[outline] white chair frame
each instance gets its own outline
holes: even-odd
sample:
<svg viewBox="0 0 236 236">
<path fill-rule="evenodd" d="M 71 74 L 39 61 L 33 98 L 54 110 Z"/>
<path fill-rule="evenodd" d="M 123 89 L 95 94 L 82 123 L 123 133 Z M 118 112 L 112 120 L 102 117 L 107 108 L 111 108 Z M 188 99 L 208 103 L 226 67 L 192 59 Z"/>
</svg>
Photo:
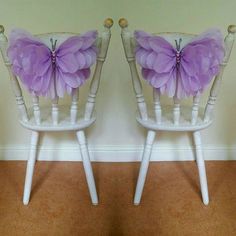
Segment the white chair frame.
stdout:
<svg viewBox="0 0 236 236">
<path fill-rule="evenodd" d="M 154 114 L 152 117 L 148 111 L 142 91 L 142 86 L 136 66 L 135 53 L 135 48 L 136 42 L 133 33 L 128 30 L 128 21 L 122 17 L 119 22 L 121 29 L 121 36 L 126 57 L 130 68 L 133 86 L 137 101 L 138 109 L 138 114 L 136 118 L 139 123 L 148 130 L 147 133 L 146 142 L 144 148 L 141 165 L 137 182 L 134 200 L 134 204 L 136 205 L 140 204 L 142 194 L 148 169 L 152 148 L 157 131 L 161 130 L 166 131 L 188 131 L 192 132 L 196 151 L 196 158 L 198 169 L 203 203 L 206 205 L 209 203 L 207 180 L 201 140 L 200 130 L 207 128 L 212 123 L 213 117 L 212 115 L 217 95 L 219 91 L 224 69 L 228 62 L 233 45 L 236 31 L 236 26 L 232 25 L 228 26 L 228 35 L 226 36 L 224 41 L 225 45 L 225 56 L 218 75 L 215 77 L 211 88 L 209 97 L 205 107 L 201 109 L 199 105 L 200 96 L 193 96 L 193 106 L 188 107 L 188 111 L 181 110 L 180 101 L 174 98 L 173 99 L 173 106 L 170 108 L 169 113 L 165 110 L 165 106 L 161 104 L 160 95 L 154 88 L 153 91 Z M 161 33 L 157 35 L 163 36 L 170 42 L 174 44 L 174 40 L 181 37 L 184 41 L 188 42 L 194 35 L 179 33 Z M 186 121 L 185 116 L 190 118 Z M 167 116 L 172 118 L 168 120 Z M 188 112 L 189 116 L 184 113 Z"/>
<path fill-rule="evenodd" d="M 96 44 L 99 51 L 97 57 L 94 73 L 90 84 L 90 88 L 84 112 L 80 113 L 78 109 L 79 89 L 71 95 L 71 103 L 68 107 L 67 111 L 64 111 L 58 104 L 59 99 L 57 98 L 51 101 L 51 108 L 44 108 L 40 106 L 38 96 L 32 96 L 32 100 L 33 106 L 30 108 L 26 106 L 20 85 L 17 77 L 12 73 L 11 64 L 7 55 L 8 40 L 4 33 L 4 27 L 0 25 L 0 48 L 3 60 L 9 72 L 12 88 L 15 96 L 19 114 L 19 121 L 24 128 L 31 130 L 31 143 L 27 165 L 24 190 L 23 202 L 26 206 L 29 202 L 35 163 L 37 158 L 37 152 L 40 133 L 48 131 L 72 131 L 76 132 L 85 173 L 88 186 L 91 198 L 92 204 L 98 204 L 98 198 L 89 154 L 85 132 L 85 129 L 95 122 L 95 113 L 94 109 L 96 96 L 99 86 L 102 67 L 106 57 L 111 35 L 110 29 L 113 24 L 113 20 L 109 18 L 104 21 L 104 30 L 98 38 Z M 36 35 L 46 44 L 50 45 L 50 37 L 56 39 L 60 42 L 72 35 L 76 35 L 77 34 L 65 33 L 51 33 L 47 34 Z"/>
</svg>

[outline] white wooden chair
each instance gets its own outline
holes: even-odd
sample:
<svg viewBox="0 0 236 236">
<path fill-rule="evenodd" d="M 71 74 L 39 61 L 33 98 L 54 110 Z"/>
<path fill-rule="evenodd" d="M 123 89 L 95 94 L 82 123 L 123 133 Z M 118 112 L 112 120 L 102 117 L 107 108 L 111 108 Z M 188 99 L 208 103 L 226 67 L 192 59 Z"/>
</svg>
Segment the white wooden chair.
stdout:
<svg viewBox="0 0 236 236">
<path fill-rule="evenodd" d="M 58 98 L 51 101 L 51 106 L 45 107 L 40 106 L 39 101 L 39 97 L 35 96 L 32 96 L 32 107 L 27 107 L 25 103 L 20 84 L 17 77 L 13 75 L 11 68 L 11 64 L 7 55 L 6 50 L 8 46 L 8 40 L 4 33 L 4 27 L 0 25 L 0 48 L 4 62 L 9 72 L 12 88 L 16 98 L 16 101 L 19 113 L 19 119 L 20 123 L 23 127 L 32 131 L 30 151 L 27 166 L 24 191 L 23 202 L 26 206 L 28 204 L 30 196 L 33 175 L 39 138 L 41 132 L 52 131 L 72 131 L 76 132 L 88 186 L 91 198 L 93 204 L 98 204 L 98 200 L 94 178 L 89 156 L 89 153 L 85 133 L 85 129 L 94 123 L 96 118 L 94 108 L 96 96 L 99 86 L 101 73 L 103 64 L 106 58 L 108 48 L 111 35 L 110 29 L 113 24 L 113 20 L 109 18 L 104 21 L 104 27 L 105 29 L 98 38 L 96 44 L 98 48 L 98 52 L 96 65 L 91 83 L 86 105 L 84 111 L 79 109 L 78 110 L 79 88 L 71 97 L 71 103 L 64 107 L 58 106 Z M 61 41 L 75 34 L 67 33 L 51 33 L 47 34 L 36 35 L 47 45 L 51 47 L 50 40 L 52 37 L 60 42 Z"/>
<path fill-rule="evenodd" d="M 142 91 L 142 87 L 136 65 L 134 49 L 136 43 L 133 33 L 128 30 L 128 23 L 126 19 L 122 18 L 119 22 L 121 29 L 121 36 L 123 43 L 125 54 L 130 67 L 133 86 L 137 101 L 138 109 L 138 114 L 136 118 L 139 124 L 140 124 L 148 130 L 139 173 L 134 200 L 134 204 L 138 205 L 140 202 L 147 173 L 153 144 L 157 131 L 188 131 L 192 132 L 196 150 L 196 158 L 199 174 L 201 190 L 203 202 L 206 206 L 209 202 L 208 191 L 204 160 L 202 150 L 200 130 L 207 128 L 212 122 L 212 117 L 213 109 L 220 86 L 224 69 L 229 59 L 234 40 L 234 35 L 236 31 L 236 26 L 232 25 L 228 27 L 228 34 L 225 39 L 225 56 L 218 75 L 214 79 L 214 81 L 210 90 L 210 95 L 204 108 L 199 107 L 200 96 L 194 96 L 192 106 L 180 107 L 180 101 L 173 99 L 173 106 L 167 107 L 160 102 L 160 93 L 158 93 L 156 89 L 153 89 L 153 105 L 151 111 L 148 110 L 145 101 Z M 168 42 L 172 41 L 174 46 L 174 39 L 178 41 L 181 36 L 182 42 L 187 41 L 195 35 L 176 33 L 159 33 L 163 38 L 168 37 Z"/>
</svg>

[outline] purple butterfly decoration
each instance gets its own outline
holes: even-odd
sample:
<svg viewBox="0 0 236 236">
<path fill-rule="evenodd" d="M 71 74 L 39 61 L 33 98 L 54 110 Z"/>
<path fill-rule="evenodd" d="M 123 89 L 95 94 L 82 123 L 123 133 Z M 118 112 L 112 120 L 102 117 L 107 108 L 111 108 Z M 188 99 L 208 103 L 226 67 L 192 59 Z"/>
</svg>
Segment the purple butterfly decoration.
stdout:
<svg viewBox="0 0 236 236">
<path fill-rule="evenodd" d="M 85 80 L 89 78 L 90 72 L 90 67 L 95 63 L 97 55 L 97 48 L 95 47 L 95 43 L 97 36 L 97 31 L 90 31 L 82 35 L 74 36 L 70 37 L 59 45 L 57 45 L 57 40 L 51 39 L 52 48 L 50 48 L 46 45 L 38 38 L 23 30 L 17 29 L 11 32 L 9 40 L 8 56 L 12 65 L 12 70 L 15 75 L 19 77 L 28 90 L 33 94 L 40 96 L 47 96 L 52 98 L 52 99 L 58 96 L 63 97 L 65 92 L 72 94 L 74 90 L 84 84 Z"/>
<path fill-rule="evenodd" d="M 181 99 L 190 96 L 194 96 L 203 91 L 210 82 L 214 76 L 218 74 L 220 69 L 220 64 L 222 63 L 224 56 L 223 38 L 220 31 L 213 29 L 207 31 L 200 35 L 195 37 L 187 44 L 183 47 L 181 47 L 182 39 L 176 40 L 176 47 L 173 47 L 167 40 L 162 37 L 149 34 L 142 31 L 136 31 L 134 35 L 137 43 L 136 54 L 136 59 L 142 68 L 142 74 L 145 80 L 146 80 L 155 88 L 159 90 L 162 94 L 166 94 L 170 97 L 174 97 Z"/>
</svg>

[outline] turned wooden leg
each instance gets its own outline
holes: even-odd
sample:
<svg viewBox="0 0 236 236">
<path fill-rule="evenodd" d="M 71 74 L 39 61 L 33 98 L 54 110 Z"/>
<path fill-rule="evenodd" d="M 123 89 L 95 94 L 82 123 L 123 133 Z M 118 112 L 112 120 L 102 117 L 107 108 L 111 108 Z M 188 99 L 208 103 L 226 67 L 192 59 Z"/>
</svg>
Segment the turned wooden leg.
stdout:
<svg viewBox="0 0 236 236">
<path fill-rule="evenodd" d="M 27 164 L 27 168 L 26 173 L 24 191 L 23 202 L 26 206 L 29 202 L 29 201 L 31 190 L 33 176 L 36 159 L 37 149 L 39 137 L 39 132 L 33 131 L 32 130 L 31 139 L 31 144 L 30 149 L 29 156 Z"/>
<path fill-rule="evenodd" d="M 147 136 L 145 146 L 144 148 L 142 160 L 140 169 L 137 183 L 136 188 L 134 200 L 134 204 L 136 205 L 140 204 L 140 202 L 146 177 L 148 169 L 151 153 L 153 144 L 156 134 L 156 132 L 149 130 L 147 134 Z"/>
<path fill-rule="evenodd" d="M 207 180 L 205 166 L 203 155 L 201 139 L 200 131 L 195 131 L 194 133 L 193 131 L 193 136 L 196 149 L 196 159 L 198 168 L 200 183 L 202 196 L 203 202 L 206 205 L 208 205 L 209 201 L 208 192 Z"/>
<path fill-rule="evenodd" d="M 84 132 L 85 131 L 79 131 L 75 134 L 77 134 L 77 138 L 79 143 L 80 150 L 84 168 L 85 173 L 88 186 L 91 198 L 93 204 L 96 205 L 98 204 L 98 198 L 95 183 L 92 168 L 89 155 L 86 139 Z"/>
</svg>

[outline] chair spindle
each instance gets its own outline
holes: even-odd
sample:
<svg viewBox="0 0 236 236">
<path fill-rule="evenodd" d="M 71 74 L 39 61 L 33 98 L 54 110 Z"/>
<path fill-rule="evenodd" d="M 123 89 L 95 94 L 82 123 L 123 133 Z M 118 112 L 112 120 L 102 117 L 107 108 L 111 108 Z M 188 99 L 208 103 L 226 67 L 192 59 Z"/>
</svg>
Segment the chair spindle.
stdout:
<svg viewBox="0 0 236 236">
<path fill-rule="evenodd" d="M 198 94 L 194 96 L 193 99 L 192 114 L 191 120 L 191 124 L 194 125 L 197 123 L 199 108 L 200 95 Z"/>
<path fill-rule="evenodd" d="M 37 125 L 39 125 L 41 122 L 41 117 L 39 103 L 39 97 L 35 95 L 32 96 L 33 108 L 34 118 Z"/>
<path fill-rule="evenodd" d="M 179 124 L 180 116 L 180 103 L 179 98 L 178 100 L 175 96 L 173 99 L 174 103 L 173 112 L 173 117 L 174 125 L 178 125 Z"/>
<path fill-rule="evenodd" d="M 157 124 L 161 124 L 162 114 L 162 110 L 160 100 L 160 91 L 155 88 L 153 88 L 153 92 L 154 108 L 155 116 Z"/>
<path fill-rule="evenodd" d="M 79 89 L 77 89 L 73 92 L 72 97 L 72 101 L 71 105 L 70 112 L 71 123 L 74 124 L 76 123 L 78 111 L 78 105 L 79 93 Z"/>
<path fill-rule="evenodd" d="M 59 120 L 59 115 L 58 100 L 59 100 L 57 96 L 55 99 L 52 99 L 52 121 L 53 125 L 57 125 Z"/>
</svg>

